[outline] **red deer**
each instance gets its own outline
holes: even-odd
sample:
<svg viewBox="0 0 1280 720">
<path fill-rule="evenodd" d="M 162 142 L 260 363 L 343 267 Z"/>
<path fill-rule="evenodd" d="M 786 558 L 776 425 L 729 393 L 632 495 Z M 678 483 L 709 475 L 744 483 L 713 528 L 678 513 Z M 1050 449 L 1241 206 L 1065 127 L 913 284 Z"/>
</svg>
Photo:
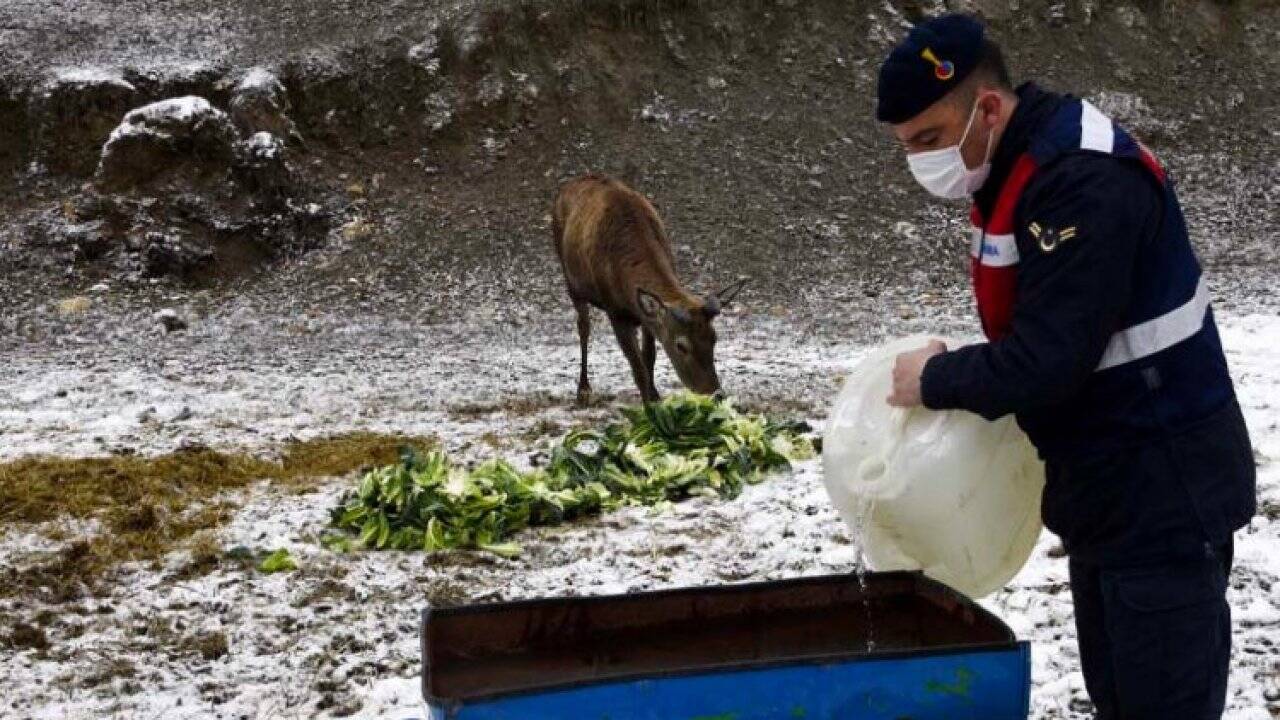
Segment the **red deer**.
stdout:
<svg viewBox="0 0 1280 720">
<path fill-rule="evenodd" d="M 721 389 L 714 362 L 715 332 L 711 322 L 742 288 L 743 281 L 712 295 L 698 296 L 685 290 L 676 276 L 670 241 L 654 206 L 645 197 L 619 181 L 591 173 L 563 184 L 552 209 L 552 230 L 555 247 L 575 309 L 581 348 L 581 363 L 577 394 L 579 403 L 587 403 L 591 394 L 587 365 L 591 305 L 606 312 L 644 402 L 659 400 L 653 375 L 656 352 L 655 341 L 662 345 L 684 387 L 698 393 L 711 394 Z M 643 338 L 637 343 L 637 328 Z"/>
</svg>

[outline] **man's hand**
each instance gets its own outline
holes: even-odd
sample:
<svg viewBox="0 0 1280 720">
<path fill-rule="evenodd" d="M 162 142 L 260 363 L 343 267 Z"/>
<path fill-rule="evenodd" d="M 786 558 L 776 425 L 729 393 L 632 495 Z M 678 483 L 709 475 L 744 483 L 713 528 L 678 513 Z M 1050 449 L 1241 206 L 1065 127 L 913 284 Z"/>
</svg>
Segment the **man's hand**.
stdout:
<svg viewBox="0 0 1280 720">
<path fill-rule="evenodd" d="M 895 407 L 909 408 L 921 405 L 921 377 L 925 366 L 930 357 L 948 351 L 944 342 L 933 340 L 921 349 L 900 354 L 896 359 L 893 375 L 893 390 L 886 402 Z"/>
</svg>

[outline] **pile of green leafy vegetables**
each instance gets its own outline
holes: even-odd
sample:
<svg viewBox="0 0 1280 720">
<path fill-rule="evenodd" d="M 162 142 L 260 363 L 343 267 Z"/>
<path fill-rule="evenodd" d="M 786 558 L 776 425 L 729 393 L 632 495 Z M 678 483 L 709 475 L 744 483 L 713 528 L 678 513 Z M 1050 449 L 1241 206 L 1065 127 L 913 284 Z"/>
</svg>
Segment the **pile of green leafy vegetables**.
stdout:
<svg viewBox="0 0 1280 720">
<path fill-rule="evenodd" d="M 812 429 L 802 422 L 780 422 L 738 411 L 728 399 L 682 392 L 657 403 L 620 409 L 623 419 L 602 429 L 573 431 L 553 450 L 548 465 L 521 471 L 505 460 L 489 460 L 472 469 L 454 466 L 442 452 L 403 452 L 400 463 L 366 472 L 353 493 L 349 493 L 331 513 L 335 526 L 358 536 L 358 546 L 376 549 L 425 550 L 476 548 L 508 557 L 518 555 L 521 548 L 508 538 L 530 526 L 551 525 L 631 505 L 656 506 L 697 495 L 736 497 L 746 484 L 760 482 L 768 472 L 789 468 L 791 461 L 813 457 L 814 446 L 805 433 Z"/>
</svg>

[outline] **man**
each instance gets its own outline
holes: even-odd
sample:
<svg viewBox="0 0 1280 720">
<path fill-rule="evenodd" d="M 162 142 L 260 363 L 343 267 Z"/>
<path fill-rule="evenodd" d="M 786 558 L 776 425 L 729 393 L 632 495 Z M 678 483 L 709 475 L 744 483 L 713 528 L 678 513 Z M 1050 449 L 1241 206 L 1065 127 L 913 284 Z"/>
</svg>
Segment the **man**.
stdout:
<svg viewBox="0 0 1280 720">
<path fill-rule="evenodd" d="M 972 281 L 987 342 L 949 351 L 940 343 L 898 357 L 890 404 L 971 411 L 991 419 L 1014 413 L 1047 465 L 1042 518 L 1067 549 L 1083 670 L 1087 688 L 1101 720 L 1195 720 L 1221 717 L 1225 702 L 1230 652 L 1230 612 L 1225 595 L 1232 558 L 1232 536 L 1256 511 L 1253 455 L 1184 219 L 1167 172 L 1147 149 L 1088 102 L 1026 84 L 1013 90 L 999 49 L 970 16 L 952 15 L 923 22 L 891 53 L 880 71 L 877 114 L 904 146 L 911 172 L 929 192 L 947 199 L 973 198 Z"/>
</svg>

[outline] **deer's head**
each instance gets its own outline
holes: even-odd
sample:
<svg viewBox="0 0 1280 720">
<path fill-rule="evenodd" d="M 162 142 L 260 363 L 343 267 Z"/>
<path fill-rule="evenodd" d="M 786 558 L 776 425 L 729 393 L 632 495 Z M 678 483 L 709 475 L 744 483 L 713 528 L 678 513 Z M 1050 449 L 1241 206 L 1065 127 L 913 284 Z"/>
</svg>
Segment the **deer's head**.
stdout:
<svg viewBox="0 0 1280 720">
<path fill-rule="evenodd" d="M 720 382 L 715 368 L 714 351 L 717 338 L 712 321 L 732 302 L 745 283 L 740 281 L 715 293 L 682 301 L 666 302 L 654 294 L 642 289 L 637 291 L 637 303 L 644 323 L 664 349 L 682 383 L 688 389 L 701 394 L 712 394 L 720 390 Z"/>
</svg>

